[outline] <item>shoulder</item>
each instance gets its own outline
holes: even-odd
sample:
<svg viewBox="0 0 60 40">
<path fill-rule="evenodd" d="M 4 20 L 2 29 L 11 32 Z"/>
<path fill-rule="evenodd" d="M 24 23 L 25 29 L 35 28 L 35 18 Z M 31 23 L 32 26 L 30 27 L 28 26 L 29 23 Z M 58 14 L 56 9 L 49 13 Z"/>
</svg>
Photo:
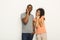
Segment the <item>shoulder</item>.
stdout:
<svg viewBox="0 0 60 40">
<path fill-rule="evenodd" d="M 45 19 L 44 15 L 43 17 L 42 15 L 41 19 Z"/>
<path fill-rule="evenodd" d="M 40 21 L 44 20 L 45 17 L 43 16 L 41 16 L 40 20 L 39 18 Z"/>
<path fill-rule="evenodd" d="M 43 15 L 41 18 L 45 18 Z"/>
<path fill-rule="evenodd" d="M 24 18 L 26 14 L 25 13 L 21 13 L 21 18 Z"/>
<path fill-rule="evenodd" d="M 26 14 L 24 13 L 26 12 L 22 13 L 21 12 L 21 16 Z"/>
</svg>

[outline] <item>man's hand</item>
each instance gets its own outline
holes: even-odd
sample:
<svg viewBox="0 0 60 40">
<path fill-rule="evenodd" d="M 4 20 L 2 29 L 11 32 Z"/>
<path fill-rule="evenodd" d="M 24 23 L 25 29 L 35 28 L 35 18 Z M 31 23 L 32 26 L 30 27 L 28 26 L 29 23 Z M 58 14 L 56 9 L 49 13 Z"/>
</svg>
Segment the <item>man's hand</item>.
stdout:
<svg viewBox="0 0 60 40">
<path fill-rule="evenodd" d="M 26 15 L 22 20 L 24 24 L 27 24 L 29 15 L 29 12 L 27 8 L 26 13 Z"/>
<path fill-rule="evenodd" d="M 29 15 L 29 11 L 30 10 L 26 9 L 27 15 Z"/>
<path fill-rule="evenodd" d="M 32 34 L 35 34 L 35 32 L 32 32 Z"/>
</svg>

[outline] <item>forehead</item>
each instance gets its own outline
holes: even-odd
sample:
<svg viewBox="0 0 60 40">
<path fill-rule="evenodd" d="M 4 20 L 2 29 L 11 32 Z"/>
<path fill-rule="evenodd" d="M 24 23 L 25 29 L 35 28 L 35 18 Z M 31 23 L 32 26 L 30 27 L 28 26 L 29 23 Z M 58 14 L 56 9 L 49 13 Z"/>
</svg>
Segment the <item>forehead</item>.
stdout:
<svg viewBox="0 0 60 40">
<path fill-rule="evenodd" d="M 32 6 L 28 6 L 27 8 L 32 8 Z"/>
<path fill-rule="evenodd" d="M 40 12 L 40 10 L 37 10 L 37 12 Z"/>
</svg>

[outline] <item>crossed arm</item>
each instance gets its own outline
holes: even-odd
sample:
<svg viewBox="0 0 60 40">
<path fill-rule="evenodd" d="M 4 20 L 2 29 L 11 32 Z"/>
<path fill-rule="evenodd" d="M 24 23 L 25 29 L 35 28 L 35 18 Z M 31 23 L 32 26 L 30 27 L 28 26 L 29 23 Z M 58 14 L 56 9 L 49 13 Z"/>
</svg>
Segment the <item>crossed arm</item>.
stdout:
<svg viewBox="0 0 60 40">
<path fill-rule="evenodd" d="M 28 20 L 28 16 L 30 15 L 26 15 L 23 19 L 22 17 L 22 22 L 25 24 L 27 24 Z"/>
</svg>

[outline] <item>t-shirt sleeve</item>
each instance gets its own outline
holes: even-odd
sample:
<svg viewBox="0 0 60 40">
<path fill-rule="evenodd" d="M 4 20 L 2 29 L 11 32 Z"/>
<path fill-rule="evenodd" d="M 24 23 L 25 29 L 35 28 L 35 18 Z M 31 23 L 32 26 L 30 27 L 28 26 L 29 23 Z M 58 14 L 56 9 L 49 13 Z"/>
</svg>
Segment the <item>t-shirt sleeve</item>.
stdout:
<svg viewBox="0 0 60 40">
<path fill-rule="evenodd" d="M 21 14 L 21 19 L 25 17 L 25 14 Z"/>
</svg>

